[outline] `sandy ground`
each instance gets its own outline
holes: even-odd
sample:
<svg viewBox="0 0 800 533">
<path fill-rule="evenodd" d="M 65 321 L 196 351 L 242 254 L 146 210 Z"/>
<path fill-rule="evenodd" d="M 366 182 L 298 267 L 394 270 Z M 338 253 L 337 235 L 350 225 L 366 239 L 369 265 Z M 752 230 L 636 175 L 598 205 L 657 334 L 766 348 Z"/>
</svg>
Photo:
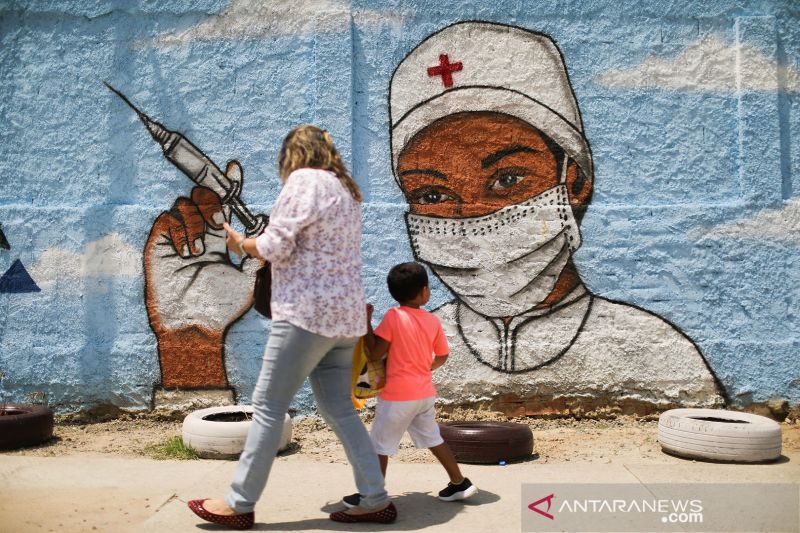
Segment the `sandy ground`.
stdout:
<svg viewBox="0 0 800 533">
<path fill-rule="evenodd" d="M 657 441 L 657 418 L 618 417 L 613 419 L 553 419 L 531 418 L 511 419 L 516 422 L 529 424 L 534 434 L 534 461 L 541 463 L 590 462 L 594 463 L 631 462 L 657 463 L 670 460 L 661 451 Z M 148 456 L 147 446 L 160 444 L 181 433 L 181 421 L 165 419 L 149 414 L 140 415 L 124 414 L 112 420 L 99 421 L 71 418 L 58 418 L 53 440 L 36 447 L 4 452 L 2 454 L 34 456 L 71 456 L 83 454 L 136 457 Z M 329 463 L 346 463 L 344 452 L 332 431 L 316 416 L 295 417 L 293 427 L 293 443 L 284 455 L 300 454 L 305 459 Z M 436 461 L 427 450 L 416 450 L 406 435 L 397 456 L 393 460 L 409 463 L 428 463 Z M 798 420 L 788 420 L 782 423 L 784 451 L 800 451 L 800 425 Z M 510 420 L 504 416 L 484 411 L 457 411 L 440 415 L 440 420 Z M 371 413 L 362 415 L 367 426 L 371 425 Z"/>
<path fill-rule="evenodd" d="M 181 434 L 181 420 L 169 420 L 152 414 L 124 415 L 103 421 L 81 418 L 60 419 L 53 440 L 37 447 L 0 453 L 0 532 L 166 531 L 170 532 L 210 530 L 186 509 L 186 500 L 216 494 L 229 484 L 236 464 L 231 461 L 142 460 L 149 445 L 159 445 Z M 730 466 L 684 460 L 662 453 L 657 442 L 657 419 L 622 417 L 610 419 L 514 419 L 530 426 L 535 437 L 533 458 L 507 467 L 488 465 L 462 465 L 462 472 L 480 485 L 480 494 L 465 505 L 444 505 L 432 496 L 441 485 L 444 473 L 427 450 L 416 450 L 407 439 L 390 465 L 387 488 L 403 515 L 391 531 L 479 532 L 520 530 L 520 487 L 526 483 L 631 483 L 644 485 L 664 483 L 793 483 L 800 478 L 797 467 L 800 462 L 800 427 L 795 419 L 782 423 L 784 457 L 771 465 Z M 341 509 L 338 498 L 354 490 L 342 447 L 327 426 L 315 416 L 294 418 L 294 444 L 274 463 L 269 485 L 280 488 L 259 501 L 257 530 L 311 531 L 323 533 L 358 529 L 349 524 L 336 525 L 328 520 L 326 513 Z M 507 419 L 485 411 L 458 411 L 441 415 L 441 420 Z M 305 482 L 296 488 L 298 481 L 310 479 L 317 485 L 312 491 Z M 371 425 L 370 415 L 364 416 L 366 425 Z"/>
</svg>

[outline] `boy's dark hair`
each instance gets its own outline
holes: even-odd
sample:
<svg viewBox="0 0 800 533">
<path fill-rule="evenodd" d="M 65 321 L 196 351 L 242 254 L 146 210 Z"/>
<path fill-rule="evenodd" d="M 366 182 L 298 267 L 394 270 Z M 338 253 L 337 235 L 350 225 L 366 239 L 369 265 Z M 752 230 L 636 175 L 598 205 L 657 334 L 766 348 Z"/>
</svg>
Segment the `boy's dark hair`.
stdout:
<svg viewBox="0 0 800 533">
<path fill-rule="evenodd" d="M 426 270 L 421 264 L 414 262 L 409 262 L 396 265 L 392 268 L 387 276 L 387 282 L 389 291 L 392 297 L 397 301 L 401 303 L 409 301 L 415 298 L 423 288 L 428 286 L 429 282 Z"/>
</svg>

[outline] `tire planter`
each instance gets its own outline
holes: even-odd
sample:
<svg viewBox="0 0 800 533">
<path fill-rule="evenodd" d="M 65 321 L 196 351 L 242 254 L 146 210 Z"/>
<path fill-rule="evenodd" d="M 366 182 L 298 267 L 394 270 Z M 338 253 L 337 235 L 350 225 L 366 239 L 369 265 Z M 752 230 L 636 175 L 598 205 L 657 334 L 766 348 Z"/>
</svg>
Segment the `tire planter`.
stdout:
<svg viewBox="0 0 800 533">
<path fill-rule="evenodd" d="M 762 462 L 775 460 L 781 456 L 781 429 L 778 423 L 766 417 L 742 412 L 712 409 L 673 409 L 660 414 L 658 429 L 658 439 L 663 451 L 680 457 L 718 461 L 745 462 Z"/>
<path fill-rule="evenodd" d="M 6 404 L 4 414 L 0 415 L 0 449 L 11 449 L 39 444 L 52 438 L 54 423 L 54 414 L 52 409 L 43 405 L 21 404 Z"/>
<path fill-rule="evenodd" d="M 480 421 L 467 421 L 443 423 L 439 424 L 441 435 L 454 454 L 458 462 L 469 463 L 497 464 L 502 461 L 509 462 L 525 459 L 531 456 L 533 451 L 533 435 L 528 425 L 508 422 Z"/>
<path fill-rule="evenodd" d="M 184 444 L 194 449 L 201 458 L 216 459 L 228 459 L 238 457 L 243 450 L 246 438 L 252 422 L 253 406 L 221 406 L 203 409 L 192 412 L 185 417 L 182 427 L 182 437 Z M 279 445 L 279 451 L 285 450 L 291 441 L 292 431 L 292 425 L 291 418 L 286 413 Z"/>
</svg>

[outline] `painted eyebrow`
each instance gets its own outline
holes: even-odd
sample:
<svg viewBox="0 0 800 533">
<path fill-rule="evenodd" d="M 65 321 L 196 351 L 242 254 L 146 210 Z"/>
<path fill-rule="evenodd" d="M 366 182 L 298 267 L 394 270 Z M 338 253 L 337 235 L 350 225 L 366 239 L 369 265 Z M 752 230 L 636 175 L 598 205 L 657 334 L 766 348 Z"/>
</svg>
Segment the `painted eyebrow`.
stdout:
<svg viewBox="0 0 800 533">
<path fill-rule="evenodd" d="M 481 162 L 482 168 L 486 168 L 494 164 L 504 157 L 517 153 L 534 153 L 538 151 L 528 146 L 520 145 L 514 145 L 503 149 L 502 149 L 485 157 Z"/>
<path fill-rule="evenodd" d="M 414 174 L 418 174 L 429 175 L 441 180 L 447 181 L 447 177 L 442 173 L 435 170 L 429 169 L 408 169 L 399 173 L 401 177 Z"/>
</svg>

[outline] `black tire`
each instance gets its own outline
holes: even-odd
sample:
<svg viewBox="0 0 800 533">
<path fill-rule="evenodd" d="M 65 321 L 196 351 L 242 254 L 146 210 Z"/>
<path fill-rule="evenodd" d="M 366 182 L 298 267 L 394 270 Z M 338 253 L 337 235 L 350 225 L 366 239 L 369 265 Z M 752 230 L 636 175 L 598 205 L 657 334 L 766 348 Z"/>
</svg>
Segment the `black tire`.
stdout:
<svg viewBox="0 0 800 533">
<path fill-rule="evenodd" d="M 19 404 L 7 404 L 3 412 L 0 416 L 0 449 L 13 449 L 21 447 L 36 445 L 52 438 L 54 425 L 54 414 L 51 408 L 39 405 Z"/>
<path fill-rule="evenodd" d="M 480 421 L 466 421 L 443 423 L 439 424 L 441 435 L 454 454 L 458 462 L 467 463 L 497 464 L 502 461 L 509 462 L 525 459 L 531 457 L 533 450 L 533 433 L 527 425 L 508 422 Z"/>
</svg>

